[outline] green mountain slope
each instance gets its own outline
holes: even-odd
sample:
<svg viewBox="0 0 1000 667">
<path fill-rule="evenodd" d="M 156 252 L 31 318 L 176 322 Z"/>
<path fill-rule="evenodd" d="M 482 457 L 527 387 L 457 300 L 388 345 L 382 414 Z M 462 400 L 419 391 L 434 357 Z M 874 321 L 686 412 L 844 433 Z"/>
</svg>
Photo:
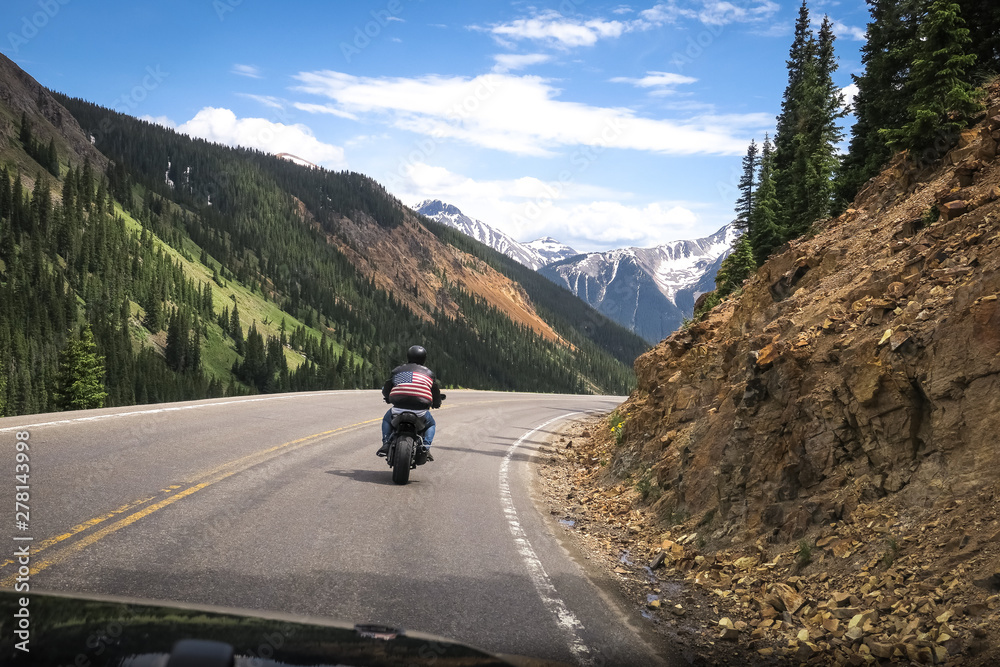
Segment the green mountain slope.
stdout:
<svg viewBox="0 0 1000 667">
<path fill-rule="evenodd" d="M 248 392 L 378 386 L 409 345 L 417 341 L 429 347 L 431 363 L 448 385 L 514 390 L 625 392 L 634 384 L 630 361 L 645 348 L 641 341 L 596 313 L 565 306 L 569 293 L 557 294 L 465 239 L 452 238 L 416 216 L 366 176 L 306 168 L 259 152 L 215 146 L 81 101 L 50 94 L 5 59 L 0 59 L 0 81 L 6 89 L 0 106 L 0 415 L 60 409 L 55 390 L 61 378 L 59 354 L 84 326 L 91 329 L 104 363 L 108 405 L 116 405 Z M 389 267 L 415 265 L 415 273 Z"/>
</svg>

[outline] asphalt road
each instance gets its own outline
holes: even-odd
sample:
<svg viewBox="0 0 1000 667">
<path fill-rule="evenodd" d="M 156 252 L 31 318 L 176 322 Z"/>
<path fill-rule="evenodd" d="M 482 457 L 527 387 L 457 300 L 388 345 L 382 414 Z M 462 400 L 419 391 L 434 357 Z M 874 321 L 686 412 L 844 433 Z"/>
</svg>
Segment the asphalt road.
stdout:
<svg viewBox="0 0 1000 667">
<path fill-rule="evenodd" d="M 384 405 L 378 392 L 348 391 L 219 400 L 0 419 L 0 474 L 12 535 L 33 537 L 31 589 L 102 594 L 294 613 L 351 623 L 374 622 L 436 634 L 490 651 L 596 665 L 658 664 L 641 630 L 604 596 L 554 536 L 550 521 L 535 510 L 530 497 L 531 455 L 572 413 L 613 410 L 621 398 L 453 391 L 436 417 L 435 461 L 412 471 L 408 486 L 392 485 L 389 467 L 375 455 Z M 30 524 L 20 532 L 14 525 L 14 445 L 18 430 L 30 432 Z M 0 587 L 12 588 L 15 565 L 0 555 Z"/>
</svg>

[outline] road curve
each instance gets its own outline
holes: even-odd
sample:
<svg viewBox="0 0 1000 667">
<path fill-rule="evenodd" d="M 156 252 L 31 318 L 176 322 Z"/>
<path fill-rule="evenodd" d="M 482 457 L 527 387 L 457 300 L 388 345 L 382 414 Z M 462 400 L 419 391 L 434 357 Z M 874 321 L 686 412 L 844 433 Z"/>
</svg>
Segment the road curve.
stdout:
<svg viewBox="0 0 1000 667">
<path fill-rule="evenodd" d="M 374 457 L 384 405 L 377 391 L 343 391 L 214 400 L 0 419 L 3 478 L 15 471 L 14 445 L 20 431 L 30 433 L 30 524 L 13 535 L 32 538 L 31 589 L 93 593 L 302 614 L 352 623 L 375 622 L 436 634 L 490 651 L 593 665 L 658 664 L 655 652 L 606 599 L 562 547 L 530 500 L 530 457 L 560 424 L 585 411 L 611 411 L 622 398 L 454 391 L 436 416 L 435 461 L 413 471 L 408 486 L 393 485 L 385 461 Z M 0 555 L 0 588 L 13 588 L 16 563 Z M 13 483 L 1 492 L 13 502 Z"/>
</svg>

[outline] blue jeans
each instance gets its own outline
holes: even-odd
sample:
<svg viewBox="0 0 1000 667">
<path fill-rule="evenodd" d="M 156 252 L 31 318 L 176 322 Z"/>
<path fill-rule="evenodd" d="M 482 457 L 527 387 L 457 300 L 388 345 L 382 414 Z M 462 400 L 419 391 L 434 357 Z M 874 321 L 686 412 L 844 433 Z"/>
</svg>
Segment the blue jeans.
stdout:
<svg viewBox="0 0 1000 667">
<path fill-rule="evenodd" d="M 427 410 L 423 418 L 426 424 L 426 428 L 421 434 L 426 447 L 430 447 L 436 431 L 436 423 L 429 409 Z M 382 441 L 385 443 L 391 434 L 392 429 L 391 425 L 392 413 L 392 407 L 386 413 L 382 422 Z"/>
</svg>

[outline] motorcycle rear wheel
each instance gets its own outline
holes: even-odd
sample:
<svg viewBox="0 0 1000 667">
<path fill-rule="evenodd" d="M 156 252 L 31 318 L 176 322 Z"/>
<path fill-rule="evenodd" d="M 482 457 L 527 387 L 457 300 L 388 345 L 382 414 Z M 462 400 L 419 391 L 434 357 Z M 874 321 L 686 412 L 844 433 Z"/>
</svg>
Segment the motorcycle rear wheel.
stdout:
<svg viewBox="0 0 1000 667">
<path fill-rule="evenodd" d="M 402 485 L 408 482 L 414 444 L 410 437 L 400 437 L 396 443 L 393 464 L 392 479 L 395 484 Z"/>
</svg>

